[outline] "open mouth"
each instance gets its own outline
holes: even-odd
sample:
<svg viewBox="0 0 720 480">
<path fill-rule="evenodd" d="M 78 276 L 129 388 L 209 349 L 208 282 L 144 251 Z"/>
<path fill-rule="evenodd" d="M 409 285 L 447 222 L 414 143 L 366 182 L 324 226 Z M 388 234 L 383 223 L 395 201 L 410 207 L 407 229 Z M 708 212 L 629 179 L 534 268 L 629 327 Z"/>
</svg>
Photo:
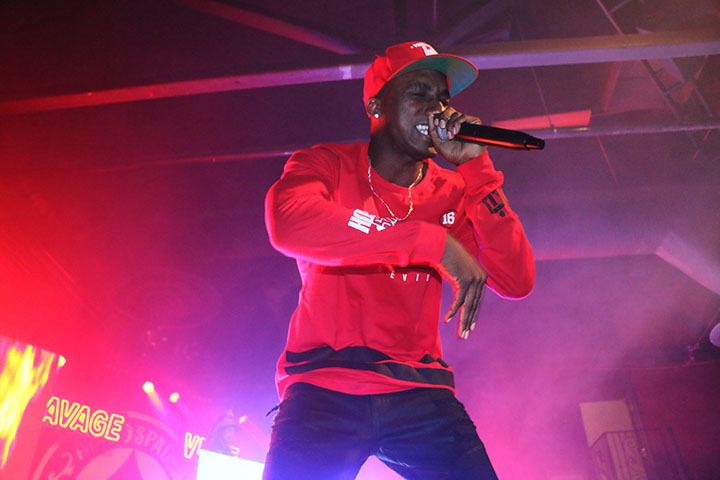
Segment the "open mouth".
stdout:
<svg viewBox="0 0 720 480">
<path fill-rule="evenodd" d="M 415 127 L 420 133 L 426 136 L 428 135 L 429 127 L 427 124 L 417 124 Z"/>
</svg>

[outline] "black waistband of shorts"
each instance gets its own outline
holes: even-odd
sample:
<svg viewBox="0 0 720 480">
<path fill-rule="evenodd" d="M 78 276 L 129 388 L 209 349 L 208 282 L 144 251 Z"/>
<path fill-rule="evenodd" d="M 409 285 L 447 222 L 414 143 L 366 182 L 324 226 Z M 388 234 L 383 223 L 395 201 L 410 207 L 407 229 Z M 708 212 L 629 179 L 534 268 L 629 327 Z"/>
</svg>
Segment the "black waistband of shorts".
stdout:
<svg viewBox="0 0 720 480">
<path fill-rule="evenodd" d="M 416 367 L 399 361 L 380 351 L 364 346 L 352 346 L 337 350 L 326 346 L 316 348 L 301 352 L 286 351 L 286 361 L 291 364 L 285 367 L 286 373 L 291 375 L 326 368 L 344 368 L 355 370 L 371 371 L 392 378 L 419 384 L 440 385 L 454 388 L 454 376 L 448 365 L 440 358 L 434 358 L 428 353 L 416 361 L 428 365 L 427 367 Z"/>
</svg>

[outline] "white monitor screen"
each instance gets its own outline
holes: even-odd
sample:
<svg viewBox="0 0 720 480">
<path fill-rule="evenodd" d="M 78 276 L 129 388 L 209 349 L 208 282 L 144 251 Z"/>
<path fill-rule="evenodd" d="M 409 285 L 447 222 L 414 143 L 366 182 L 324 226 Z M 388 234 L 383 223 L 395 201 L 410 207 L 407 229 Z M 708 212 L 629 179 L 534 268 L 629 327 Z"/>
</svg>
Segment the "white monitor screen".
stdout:
<svg viewBox="0 0 720 480">
<path fill-rule="evenodd" d="M 198 463 L 197 480 L 236 480 L 240 479 L 249 480 L 261 480 L 264 464 L 259 462 L 239 458 L 206 450 L 200 449 L 198 457 Z"/>
</svg>

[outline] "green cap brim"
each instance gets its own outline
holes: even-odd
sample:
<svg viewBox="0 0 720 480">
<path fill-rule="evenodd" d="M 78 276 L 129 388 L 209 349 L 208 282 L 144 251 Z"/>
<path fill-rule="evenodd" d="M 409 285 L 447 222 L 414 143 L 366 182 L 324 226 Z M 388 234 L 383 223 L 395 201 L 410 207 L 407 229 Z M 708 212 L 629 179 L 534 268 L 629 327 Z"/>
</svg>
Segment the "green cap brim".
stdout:
<svg viewBox="0 0 720 480">
<path fill-rule="evenodd" d="M 437 54 L 418 59 L 410 63 L 395 73 L 391 78 L 395 78 L 396 76 L 410 71 L 422 69 L 435 69 L 445 74 L 448 79 L 450 96 L 454 96 L 474 82 L 478 75 L 478 70 L 472 63 L 458 56 L 443 54 Z"/>
</svg>

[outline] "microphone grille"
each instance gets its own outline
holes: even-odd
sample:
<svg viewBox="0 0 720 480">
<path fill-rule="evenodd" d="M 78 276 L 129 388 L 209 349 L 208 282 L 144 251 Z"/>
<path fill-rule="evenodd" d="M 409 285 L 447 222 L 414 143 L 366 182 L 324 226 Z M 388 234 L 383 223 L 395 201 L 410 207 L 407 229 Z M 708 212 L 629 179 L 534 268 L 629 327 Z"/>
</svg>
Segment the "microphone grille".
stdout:
<svg viewBox="0 0 720 480">
<path fill-rule="evenodd" d="M 438 137 L 443 141 L 448 141 L 448 139 L 447 130 L 443 128 L 439 128 L 438 126 L 437 131 Z"/>
</svg>

